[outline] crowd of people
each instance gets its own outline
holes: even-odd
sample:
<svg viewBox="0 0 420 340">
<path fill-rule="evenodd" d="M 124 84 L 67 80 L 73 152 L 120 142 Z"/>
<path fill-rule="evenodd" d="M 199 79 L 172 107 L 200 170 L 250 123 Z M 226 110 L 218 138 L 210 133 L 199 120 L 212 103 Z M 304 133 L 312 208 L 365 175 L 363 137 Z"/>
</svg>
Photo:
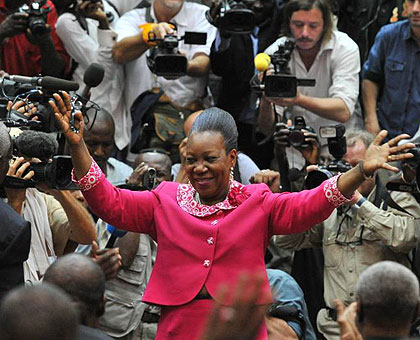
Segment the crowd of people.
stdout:
<svg viewBox="0 0 420 340">
<path fill-rule="evenodd" d="M 235 1 L 137 0 L 0 0 L 1 91 L 0 110 L 0 214 L 0 339 L 114 339 L 137 340 L 317 339 L 336 340 L 385 338 L 400 339 L 419 334 L 420 210 L 417 168 L 420 163 L 419 83 L 420 71 L 415 67 L 420 38 L 420 0 L 351 1 L 333 0 L 257 0 Z M 69 91 L 67 84 L 77 85 L 81 90 Z M 92 76 L 92 68 L 103 75 Z"/>
</svg>

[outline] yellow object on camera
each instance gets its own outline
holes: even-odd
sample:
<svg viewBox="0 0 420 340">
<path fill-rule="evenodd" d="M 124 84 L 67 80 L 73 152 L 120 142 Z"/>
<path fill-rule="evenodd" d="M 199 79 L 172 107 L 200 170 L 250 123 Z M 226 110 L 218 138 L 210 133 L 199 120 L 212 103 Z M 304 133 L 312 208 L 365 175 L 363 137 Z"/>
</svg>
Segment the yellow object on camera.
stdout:
<svg viewBox="0 0 420 340">
<path fill-rule="evenodd" d="M 149 46 L 152 47 L 157 45 L 159 43 L 156 41 L 150 41 L 150 39 L 154 39 L 155 37 L 153 30 L 157 25 L 156 23 L 145 23 L 147 24 L 139 25 L 139 26 L 142 30 L 142 38 L 145 43 Z"/>
</svg>

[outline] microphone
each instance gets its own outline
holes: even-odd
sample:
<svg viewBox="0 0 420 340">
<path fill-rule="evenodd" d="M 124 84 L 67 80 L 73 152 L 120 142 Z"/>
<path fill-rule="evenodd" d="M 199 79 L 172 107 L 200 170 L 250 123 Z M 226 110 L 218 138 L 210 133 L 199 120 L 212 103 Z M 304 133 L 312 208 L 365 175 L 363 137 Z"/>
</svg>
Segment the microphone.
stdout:
<svg viewBox="0 0 420 340">
<path fill-rule="evenodd" d="M 105 70 L 103 66 L 97 63 L 93 63 L 89 65 L 89 66 L 85 71 L 83 80 L 85 84 L 85 86 L 83 89 L 81 94 L 78 94 L 78 98 L 82 103 L 85 106 L 88 101 L 88 96 L 90 89 L 97 86 L 102 82 L 103 78 L 104 78 Z"/>
<path fill-rule="evenodd" d="M 49 76 L 41 77 L 42 76 L 35 77 L 31 77 L 16 75 L 10 75 L 9 78 L 12 81 L 17 82 L 15 83 L 29 84 L 33 86 L 38 86 L 44 88 L 42 89 L 52 90 L 75 91 L 79 89 L 79 84 L 76 82 L 66 80 L 54 77 Z"/>
<path fill-rule="evenodd" d="M 258 53 L 254 59 L 254 63 L 255 67 L 258 71 L 262 72 L 267 70 L 270 64 L 271 60 L 270 56 L 264 53 Z"/>
<path fill-rule="evenodd" d="M 74 116 L 76 110 L 82 110 L 82 108 L 86 106 L 87 102 L 89 101 L 89 97 L 88 97 L 90 89 L 99 85 L 102 81 L 104 77 L 105 71 L 104 67 L 97 63 L 91 63 L 85 72 L 83 80 L 85 84 L 81 94 L 77 93 L 73 99 L 73 104 L 77 104 L 72 106 L 72 110 L 70 122 L 70 129 L 78 134 L 79 130 L 75 126 L 75 121 Z"/>
</svg>

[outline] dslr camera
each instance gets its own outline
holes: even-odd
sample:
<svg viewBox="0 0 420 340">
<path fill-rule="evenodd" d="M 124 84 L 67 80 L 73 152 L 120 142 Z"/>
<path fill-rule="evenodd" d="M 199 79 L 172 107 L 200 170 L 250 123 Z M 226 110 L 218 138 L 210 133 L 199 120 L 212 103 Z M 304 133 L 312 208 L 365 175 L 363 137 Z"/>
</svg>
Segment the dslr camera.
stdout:
<svg viewBox="0 0 420 340">
<path fill-rule="evenodd" d="M 304 133 L 302 129 L 306 130 L 310 132 L 315 132 L 313 128 L 309 126 L 307 126 L 303 116 L 296 116 L 294 121 L 294 125 L 287 128 L 290 132 L 288 137 L 288 141 L 289 145 L 290 145 L 297 148 L 304 148 L 308 146 L 305 142 L 305 138 Z"/>
<path fill-rule="evenodd" d="M 185 45 L 186 44 L 206 45 L 207 35 L 206 33 L 192 32 L 185 32 L 184 37 L 179 37 L 176 35 L 166 35 L 163 39 L 159 39 L 154 36 L 153 32 L 149 32 L 149 42 L 158 42 L 158 45 L 150 49 L 147 56 L 147 64 L 151 72 L 159 76 L 170 77 L 180 77 L 186 75 L 188 61 L 186 57 L 180 54 L 178 49 L 179 41 L 184 40 Z"/>
<path fill-rule="evenodd" d="M 218 28 L 221 32 L 229 34 L 248 34 L 253 32 L 256 25 L 256 18 L 254 12 L 248 8 L 247 4 L 252 4 L 254 0 L 241 1 L 229 0 L 222 0 L 221 5 L 216 5 L 207 11 L 206 12 L 206 18 L 210 23 Z"/>
<path fill-rule="evenodd" d="M 413 154 L 414 157 L 401 161 L 402 175 L 398 174 L 398 178 L 394 178 L 394 175 L 386 185 L 386 189 L 393 191 L 408 192 L 414 194 L 416 198 L 419 197 L 420 191 L 420 171 L 419 167 L 420 163 L 420 144 L 415 143 L 415 147 L 406 152 Z"/>
<path fill-rule="evenodd" d="M 336 125 L 321 126 L 319 133 L 322 138 L 327 138 L 328 144 L 328 149 L 330 153 L 334 158 L 328 165 L 320 165 L 318 169 L 313 171 L 309 172 L 305 180 L 305 189 L 311 189 L 317 187 L 325 180 L 331 178 L 339 173 L 343 173 L 351 169 L 351 165 L 342 159 L 347 150 L 345 132 L 345 127 L 342 123 Z"/>
<path fill-rule="evenodd" d="M 264 92 L 267 97 L 278 98 L 292 98 L 297 96 L 297 86 L 315 86 L 315 79 L 299 79 L 292 75 L 289 66 L 290 59 L 295 45 L 294 39 L 289 38 L 285 38 L 283 42 L 279 44 L 278 49 L 274 54 L 270 56 L 272 65 L 274 66 L 274 74 L 265 76 L 263 82 L 264 83 L 263 88 Z"/>
<path fill-rule="evenodd" d="M 47 5 L 47 0 L 35 0 L 29 4 L 25 4 L 21 6 L 18 10 L 18 12 L 23 13 L 27 13 L 29 16 L 28 22 L 28 26 L 34 36 L 40 36 L 48 32 L 48 29 L 46 25 L 48 14 L 52 9 Z"/>
</svg>

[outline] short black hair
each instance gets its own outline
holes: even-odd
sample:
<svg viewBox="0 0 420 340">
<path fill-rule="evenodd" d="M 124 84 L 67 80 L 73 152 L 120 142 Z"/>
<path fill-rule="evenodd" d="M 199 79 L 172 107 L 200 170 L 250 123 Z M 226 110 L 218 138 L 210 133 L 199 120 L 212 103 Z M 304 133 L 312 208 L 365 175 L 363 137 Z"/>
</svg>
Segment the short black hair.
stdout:
<svg viewBox="0 0 420 340">
<path fill-rule="evenodd" d="M 206 109 L 199 115 L 198 115 L 191 128 L 189 134 L 189 136 L 194 133 L 210 131 L 217 132 L 221 134 L 224 139 L 225 148 L 226 152 L 230 152 L 233 149 L 237 149 L 237 145 L 238 133 L 235 121 L 231 115 L 227 112 L 217 107 Z"/>
</svg>

